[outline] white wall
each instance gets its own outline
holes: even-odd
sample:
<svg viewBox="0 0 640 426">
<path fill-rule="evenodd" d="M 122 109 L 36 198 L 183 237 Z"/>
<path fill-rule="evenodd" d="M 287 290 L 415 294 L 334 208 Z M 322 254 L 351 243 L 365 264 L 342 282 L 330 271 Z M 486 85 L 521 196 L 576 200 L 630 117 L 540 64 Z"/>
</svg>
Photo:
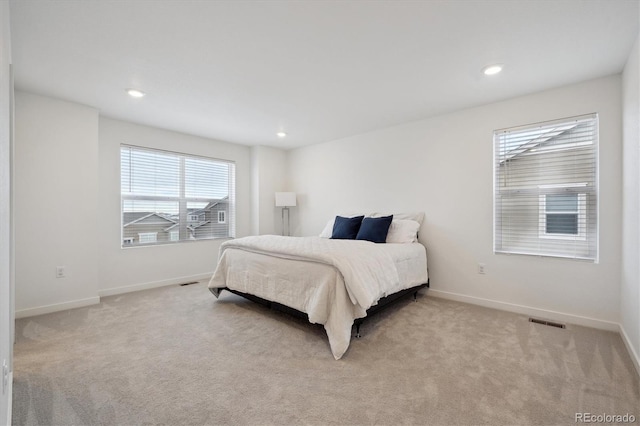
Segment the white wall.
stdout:
<svg viewBox="0 0 640 426">
<path fill-rule="evenodd" d="M 98 132 L 98 110 L 89 107 L 22 92 L 16 92 L 15 117 L 15 184 L 15 279 L 16 317 L 89 304 L 97 302 L 97 242 Z M 56 266 L 65 266 L 66 278 L 56 278 Z"/>
<path fill-rule="evenodd" d="M 263 146 L 254 146 L 252 150 L 252 231 L 252 235 L 281 234 L 282 228 L 282 222 L 281 209 L 275 207 L 275 192 L 287 191 L 286 182 L 286 152 L 280 149 Z"/>
<path fill-rule="evenodd" d="M 11 139 L 11 107 L 10 100 L 12 90 L 10 72 L 11 55 L 10 36 L 9 9 L 8 2 L 0 2 L 0 163 L 0 423 L 11 424 L 11 387 L 9 383 L 5 387 L 2 382 L 2 367 L 4 363 L 10 364 L 12 351 L 11 326 L 13 321 L 12 306 L 11 270 L 12 266 L 11 237 Z"/>
<path fill-rule="evenodd" d="M 596 80 L 427 119 L 323 144 L 292 150 L 288 156 L 290 185 L 305 200 L 297 207 L 301 220 L 300 235 L 317 235 L 331 216 L 341 212 L 384 212 L 423 211 L 427 215 L 419 237 L 427 248 L 432 294 L 565 321 L 615 329 L 619 320 L 621 230 L 620 226 L 621 208 L 621 100 L 620 75 Z M 589 113 L 598 112 L 600 117 L 600 260 L 598 264 L 568 260 L 511 255 L 495 255 L 492 251 L 492 184 L 493 131 L 497 129 Z M 486 263 L 486 275 L 477 274 L 477 262 Z"/>
<path fill-rule="evenodd" d="M 15 202 L 16 250 L 16 316 L 21 317 L 97 303 L 100 296 L 180 282 L 210 275 L 215 267 L 221 240 L 196 241 L 191 243 L 121 249 L 119 146 L 123 143 L 236 161 L 237 218 L 235 235 L 242 236 L 250 234 L 251 202 L 251 151 L 249 147 L 201 138 L 100 117 L 97 110 L 81 105 L 18 91 L 16 103 Z M 65 266 L 67 278 L 55 278 L 55 266 Z"/>
<path fill-rule="evenodd" d="M 237 205 L 236 235 L 240 237 L 250 234 L 251 222 L 251 149 L 246 146 L 217 141 L 159 129 L 100 117 L 99 140 L 99 214 L 95 225 L 98 230 L 99 284 L 100 296 L 128 290 L 134 290 L 199 278 L 212 274 L 216 264 L 219 246 L 223 240 L 205 240 L 186 243 L 121 249 L 120 176 L 120 144 L 128 144 L 236 161 L 236 183 Z"/>
<path fill-rule="evenodd" d="M 623 74 L 623 205 L 623 240 L 621 290 L 621 323 L 624 334 L 635 355 L 636 365 L 640 373 L 640 195 L 640 57 L 640 36 L 632 50 Z"/>
</svg>

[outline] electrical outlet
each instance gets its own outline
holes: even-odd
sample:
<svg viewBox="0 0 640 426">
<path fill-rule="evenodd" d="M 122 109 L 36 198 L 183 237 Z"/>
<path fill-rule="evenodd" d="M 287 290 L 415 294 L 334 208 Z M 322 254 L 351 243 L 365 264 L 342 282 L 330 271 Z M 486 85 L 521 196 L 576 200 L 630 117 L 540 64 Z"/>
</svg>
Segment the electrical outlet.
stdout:
<svg viewBox="0 0 640 426">
<path fill-rule="evenodd" d="M 57 266 L 56 269 L 56 278 L 64 278 L 66 275 L 65 267 L 63 266 Z"/>
<path fill-rule="evenodd" d="M 485 274 L 486 272 L 486 265 L 483 263 L 478 263 L 478 273 L 481 274 Z"/>
</svg>

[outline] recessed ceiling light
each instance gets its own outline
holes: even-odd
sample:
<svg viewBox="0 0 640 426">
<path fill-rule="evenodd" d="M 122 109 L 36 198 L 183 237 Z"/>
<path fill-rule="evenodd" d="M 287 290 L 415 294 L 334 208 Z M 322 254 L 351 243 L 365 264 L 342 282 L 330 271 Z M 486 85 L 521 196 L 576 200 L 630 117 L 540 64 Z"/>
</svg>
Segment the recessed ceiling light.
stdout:
<svg viewBox="0 0 640 426">
<path fill-rule="evenodd" d="M 287 133 L 286 133 L 282 131 L 281 131 L 277 133 L 277 135 L 279 138 L 283 138 L 287 136 Z"/>
<path fill-rule="evenodd" d="M 497 74 L 502 71 L 504 65 L 500 64 L 494 64 L 483 68 L 483 73 L 486 75 L 493 75 Z"/>
<path fill-rule="evenodd" d="M 145 96 L 145 93 L 139 90 L 135 89 L 127 89 L 126 92 L 132 97 L 137 98 L 141 98 Z"/>
</svg>

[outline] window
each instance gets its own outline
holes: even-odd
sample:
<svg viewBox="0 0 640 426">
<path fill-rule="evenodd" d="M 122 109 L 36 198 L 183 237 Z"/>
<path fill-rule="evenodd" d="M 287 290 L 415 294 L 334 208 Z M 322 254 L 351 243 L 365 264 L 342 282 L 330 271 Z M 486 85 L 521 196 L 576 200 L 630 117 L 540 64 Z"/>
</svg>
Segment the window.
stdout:
<svg viewBox="0 0 640 426">
<path fill-rule="evenodd" d="M 131 146 L 121 145 L 121 187 L 122 235 L 123 247 L 217 238 L 235 237 L 235 163 L 227 161 Z M 223 225 L 210 226 L 211 216 L 223 206 L 229 214 Z"/>
<path fill-rule="evenodd" d="M 578 184 L 561 186 L 567 188 L 571 188 L 571 192 L 563 194 L 552 194 L 540 195 L 540 211 L 543 212 L 540 216 L 539 229 L 540 238 L 571 239 L 577 238 L 584 241 L 586 237 L 586 205 L 587 193 L 579 193 L 579 188 L 586 185 Z"/>
<path fill-rule="evenodd" d="M 218 211 L 218 223 L 222 224 L 226 223 L 226 212 L 224 211 Z"/>
<path fill-rule="evenodd" d="M 144 233 L 139 233 L 139 240 L 140 244 L 144 244 L 153 243 L 157 242 L 157 232 L 148 232 Z"/>
<path fill-rule="evenodd" d="M 578 235 L 578 216 L 579 218 L 578 200 L 579 194 L 553 195 L 549 194 L 545 196 L 545 208 L 544 212 L 545 220 L 545 227 L 544 232 L 546 236 L 564 235 L 569 236 Z"/>
<path fill-rule="evenodd" d="M 597 187 L 598 118 L 596 114 L 495 131 L 494 136 L 494 252 L 499 253 L 510 253 L 597 260 L 598 193 Z"/>
</svg>

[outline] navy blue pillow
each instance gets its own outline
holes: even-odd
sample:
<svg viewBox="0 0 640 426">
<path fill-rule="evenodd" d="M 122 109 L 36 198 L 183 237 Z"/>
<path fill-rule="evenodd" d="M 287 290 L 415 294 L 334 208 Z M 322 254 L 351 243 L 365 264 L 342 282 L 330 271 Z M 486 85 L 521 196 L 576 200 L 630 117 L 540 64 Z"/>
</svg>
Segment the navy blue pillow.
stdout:
<svg viewBox="0 0 640 426">
<path fill-rule="evenodd" d="M 377 243 L 385 243 L 387 237 L 388 231 L 393 219 L 393 215 L 385 216 L 386 217 L 374 218 L 368 217 L 363 219 L 359 230 L 356 237 L 357 240 L 365 240 Z"/>
<path fill-rule="evenodd" d="M 332 235 L 331 239 L 355 239 L 357 235 L 364 217 L 365 216 L 359 216 L 351 218 L 347 218 L 339 216 L 336 216 L 333 229 Z"/>
</svg>

